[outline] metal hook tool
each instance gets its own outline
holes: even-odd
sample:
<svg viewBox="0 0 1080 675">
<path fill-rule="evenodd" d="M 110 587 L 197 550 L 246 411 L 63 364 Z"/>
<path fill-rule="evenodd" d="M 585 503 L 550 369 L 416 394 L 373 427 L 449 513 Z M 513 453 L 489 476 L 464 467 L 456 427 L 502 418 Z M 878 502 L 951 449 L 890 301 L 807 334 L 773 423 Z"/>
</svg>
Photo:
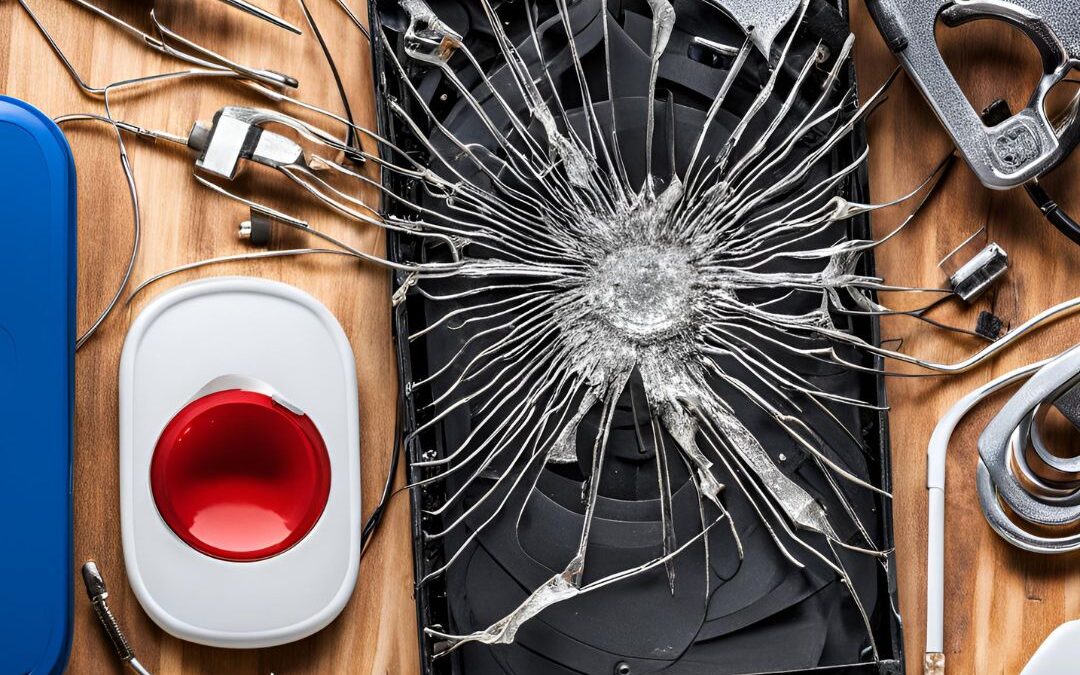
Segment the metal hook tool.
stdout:
<svg viewBox="0 0 1080 675">
<path fill-rule="evenodd" d="M 1048 93 L 1080 63 L 1080 24 L 1075 15 L 1075 4 L 1053 0 L 866 0 L 869 10 L 891 49 L 932 106 L 966 160 L 983 183 L 992 189 L 1010 189 L 1044 175 L 1058 165 L 1080 142 L 1080 126 L 1073 115 L 1062 125 L 1056 125 L 1046 112 L 1045 105 Z M 1023 31 L 1033 42 L 1043 58 L 1043 75 L 1027 107 L 989 127 L 973 107 L 948 67 L 937 45 L 935 30 L 939 18 L 946 26 L 956 26 L 983 18 L 1002 21 Z"/>
</svg>

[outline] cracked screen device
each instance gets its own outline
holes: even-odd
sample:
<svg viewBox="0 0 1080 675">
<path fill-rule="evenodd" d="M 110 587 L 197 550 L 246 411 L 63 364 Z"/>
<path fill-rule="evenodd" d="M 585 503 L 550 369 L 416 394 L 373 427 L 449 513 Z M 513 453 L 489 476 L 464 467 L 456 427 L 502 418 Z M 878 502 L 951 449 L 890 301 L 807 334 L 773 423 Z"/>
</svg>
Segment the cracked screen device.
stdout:
<svg viewBox="0 0 1080 675">
<path fill-rule="evenodd" d="M 0 558 L 0 578 L 5 579 L 5 610 L 0 621 L 0 671 L 15 673 L 61 673 L 66 666 L 72 631 L 72 473 L 76 236 L 76 180 L 70 148 L 58 128 L 42 113 L 20 101 L 0 96 L 0 219 L 5 231 L 4 247 L 0 247 L 0 457 L 0 504 L 6 514 L 5 553 Z"/>
<path fill-rule="evenodd" d="M 390 245 L 395 261 L 462 263 L 455 273 L 399 272 L 395 320 L 406 416 L 422 663 L 425 675 L 735 674 L 813 671 L 865 675 L 903 671 L 890 516 L 888 435 L 880 377 L 799 357 L 799 329 L 762 328 L 772 316 L 805 316 L 876 344 L 877 322 L 858 312 L 821 314 L 822 298 L 770 284 L 736 289 L 745 278 L 787 280 L 812 268 L 799 250 L 869 238 L 868 217 L 825 218 L 809 232 L 798 229 L 838 198 L 866 202 L 865 139 L 845 115 L 857 108 L 846 3 L 820 0 L 771 3 L 766 30 L 749 33 L 744 22 L 765 12 L 766 4 L 723 0 L 377 0 L 372 9 L 388 222 L 401 224 Z M 825 405 L 767 388 L 754 374 L 777 369 L 825 394 Z M 801 445 L 767 411 L 790 403 L 814 440 Z M 741 334 L 703 359 L 708 331 Z M 417 219 L 455 244 L 417 234 Z M 872 256 L 865 255 L 851 273 L 873 275 Z M 712 204 L 687 217 L 696 195 Z M 875 359 L 843 352 L 868 368 Z"/>
</svg>

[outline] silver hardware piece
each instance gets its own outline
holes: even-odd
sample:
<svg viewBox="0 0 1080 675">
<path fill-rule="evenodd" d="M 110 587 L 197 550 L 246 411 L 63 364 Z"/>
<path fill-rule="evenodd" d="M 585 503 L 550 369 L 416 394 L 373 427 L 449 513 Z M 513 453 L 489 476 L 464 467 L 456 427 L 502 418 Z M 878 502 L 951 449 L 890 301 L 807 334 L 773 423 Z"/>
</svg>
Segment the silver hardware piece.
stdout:
<svg viewBox="0 0 1080 675">
<path fill-rule="evenodd" d="M 976 300 L 999 280 L 1009 270 L 1009 258 L 1007 253 L 998 243 L 990 243 L 949 278 L 949 282 L 954 292 L 966 302 L 971 303 Z"/>
<path fill-rule="evenodd" d="M 270 121 L 283 122 L 278 114 L 249 108 L 225 107 L 217 113 L 211 126 L 197 121 L 189 136 L 189 146 L 201 152 L 195 166 L 204 171 L 231 180 L 237 173 L 241 159 L 246 159 L 274 168 L 304 164 L 304 152 L 301 146 L 285 136 L 263 129 L 260 124 Z"/>
<path fill-rule="evenodd" d="M 773 44 L 779 34 L 795 15 L 798 9 L 807 5 L 807 0 L 775 0 L 771 2 L 762 2 L 762 0 L 707 0 L 712 4 L 717 6 L 734 19 L 747 33 L 758 50 L 772 62 L 771 53 Z"/>
<path fill-rule="evenodd" d="M 1055 407 L 1075 426 L 1080 430 L 1080 387 L 1075 387 L 1054 402 Z"/>
<path fill-rule="evenodd" d="M 1080 533 L 1055 534 L 1050 528 L 1072 526 L 1080 521 L 1080 465 L 1069 459 L 1056 458 L 1046 449 L 1039 432 L 1040 408 L 1064 399 L 1073 403 L 1080 394 L 1080 345 L 1053 360 L 1035 374 L 1002 409 L 986 428 L 979 440 L 978 490 L 981 506 L 991 527 L 1008 542 L 1024 550 L 1039 553 L 1061 553 L 1080 550 Z M 1027 451 L 1030 444 L 1036 449 L 1036 456 L 1048 466 L 1072 474 L 1071 479 L 1049 481 L 1041 477 L 1029 464 Z M 1045 530 L 1035 533 L 1022 526 L 1021 522 L 1036 525 Z"/>
<path fill-rule="evenodd" d="M 88 598 L 96 615 L 104 629 L 118 658 L 133 671 L 140 675 L 149 675 L 148 671 L 140 663 L 107 603 L 108 595 L 106 584 L 94 561 L 87 561 L 82 568 L 82 575 Z"/>
<path fill-rule="evenodd" d="M 1080 2 L 1059 0 L 866 0 L 870 12 L 889 45 L 933 108 L 960 151 L 984 185 L 995 190 L 1013 188 L 1047 173 L 1067 157 L 1080 141 L 1080 126 L 1076 118 L 1077 98 L 1072 102 L 1070 116 L 1058 127 L 1047 115 L 1044 104 L 1051 89 L 1068 76 L 1074 66 L 1080 64 L 1080 23 L 1077 19 Z M 1027 107 L 992 127 L 987 127 L 969 101 L 941 55 L 935 35 L 938 18 L 946 25 L 955 26 L 981 19 L 1000 20 L 1023 31 L 1032 41 L 1042 56 L 1045 71 Z"/>
<path fill-rule="evenodd" d="M 446 63 L 462 43 L 462 37 L 439 18 L 424 0 L 400 0 L 400 4 L 411 20 L 404 37 L 404 49 L 411 58 L 431 64 L 438 65 Z"/>
</svg>

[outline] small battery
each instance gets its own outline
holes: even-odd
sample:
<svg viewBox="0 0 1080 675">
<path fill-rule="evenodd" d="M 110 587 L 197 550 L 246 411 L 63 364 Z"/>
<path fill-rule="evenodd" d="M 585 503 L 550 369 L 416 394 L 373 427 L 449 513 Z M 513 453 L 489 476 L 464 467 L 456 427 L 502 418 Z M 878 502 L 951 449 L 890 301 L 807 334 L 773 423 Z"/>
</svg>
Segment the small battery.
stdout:
<svg viewBox="0 0 1080 675">
<path fill-rule="evenodd" d="M 950 277 L 949 282 L 954 292 L 966 302 L 971 303 L 977 299 L 1008 271 L 1009 265 L 1009 258 L 1007 252 L 996 243 L 990 243 L 975 256 L 961 267 Z"/>
</svg>

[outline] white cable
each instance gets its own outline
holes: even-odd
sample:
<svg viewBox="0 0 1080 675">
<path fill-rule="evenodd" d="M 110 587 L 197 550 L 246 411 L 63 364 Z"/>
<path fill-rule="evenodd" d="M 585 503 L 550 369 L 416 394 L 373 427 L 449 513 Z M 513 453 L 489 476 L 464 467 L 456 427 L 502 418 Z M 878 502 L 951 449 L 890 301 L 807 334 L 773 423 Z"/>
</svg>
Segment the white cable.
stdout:
<svg viewBox="0 0 1080 675">
<path fill-rule="evenodd" d="M 1015 370 L 982 386 L 963 397 L 941 418 L 932 435 L 928 447 L 927 482 L 929 504 L 928 515 L 926 648 L 923 671 L 928 675 L 940 675 L 944 673 L 943 619 L 944 603 L 945 488 L 946 458 L 949 443 L 956 428 L 967 413 L 983 400 L 1000 390 L 1028 377 L 1048 363 L 1051 358 Z"/>
</svg>

